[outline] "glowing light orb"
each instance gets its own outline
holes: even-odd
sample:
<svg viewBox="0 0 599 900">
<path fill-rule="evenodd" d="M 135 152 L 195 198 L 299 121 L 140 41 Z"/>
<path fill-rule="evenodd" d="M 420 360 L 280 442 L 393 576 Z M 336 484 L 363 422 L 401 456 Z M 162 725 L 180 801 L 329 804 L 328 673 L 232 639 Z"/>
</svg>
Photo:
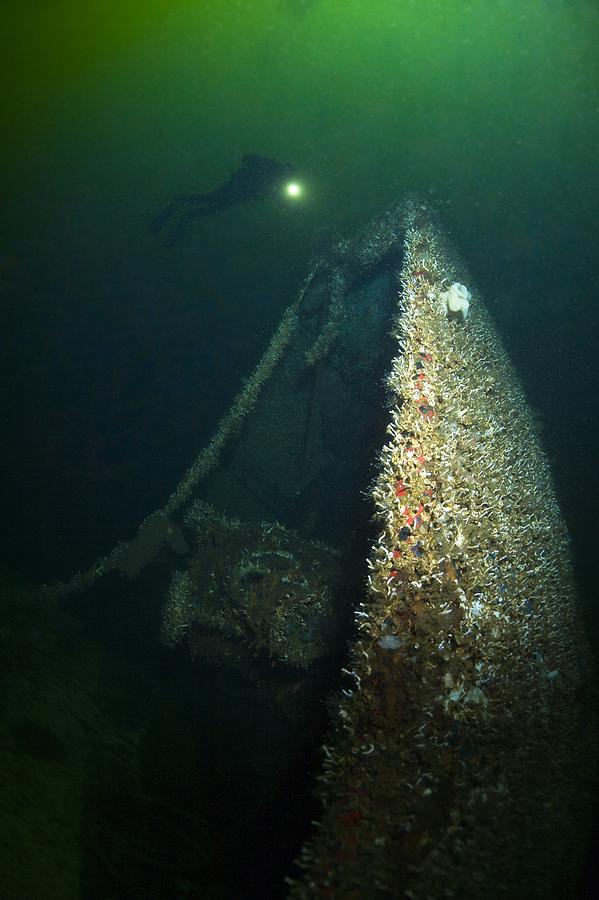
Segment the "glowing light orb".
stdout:
<svg viewBox="0 0 599 900">
<path fill-rule="evenodd" d="M 293 198 L 299 198 L 302 194 L 302 188 L 300 184 L 296 182 L 289 182 L 285 187 L 285 192 L 288 197 Z"/>
</svg>

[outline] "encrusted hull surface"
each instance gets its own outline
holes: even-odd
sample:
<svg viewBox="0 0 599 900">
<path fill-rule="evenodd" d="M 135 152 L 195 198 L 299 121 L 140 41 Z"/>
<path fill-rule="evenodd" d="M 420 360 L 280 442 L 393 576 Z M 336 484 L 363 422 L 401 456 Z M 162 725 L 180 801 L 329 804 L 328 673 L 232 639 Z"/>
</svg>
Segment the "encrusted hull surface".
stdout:
<svg viewBox="0 0 599 900">
<path fill-rule="evenodd" d="M 477 898 L 574 896 L 588 813 L 589 779 L 595 746 L 588 651 L 578 623 L 568 536 L 559 511 L 548 464 L 537 438 L 530 409 L 498 335 L 478 295 L 428 210 L 412 201 L 406 206 L 406 240 L 396 332 L 398 351 L 389 378 L 393 410 L 372 496 L 381 530 L 370 554 L 367 596 L 356 612 L 357 636 L 350 653 L 320 783 L 324 811 L 299 860 L 303 875 L 290 883 L 290 898 Z M 467 320 L 449 317 L 443 294 L 454 282 L 464 282 L 473 292 Z"/>
</svg>

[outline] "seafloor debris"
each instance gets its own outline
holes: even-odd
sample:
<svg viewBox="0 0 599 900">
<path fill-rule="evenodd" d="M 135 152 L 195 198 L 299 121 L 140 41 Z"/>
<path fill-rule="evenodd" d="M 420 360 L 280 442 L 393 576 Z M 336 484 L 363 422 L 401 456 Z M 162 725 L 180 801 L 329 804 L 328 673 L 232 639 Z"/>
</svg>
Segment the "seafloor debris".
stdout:
<svg viewBox="0 0 599 900">
<path fill-rule="evenodd" d="M 585 787 L 593 758 L 595 731 L 588 692 L 589 656 L 577 622 L 568 537 L 525 397 L 479 296 L 423 206 L 407 205 L 405 253 L 396 333 L 399 351 L 388 380 L 394 404 L 373 497 L 381 529 L 369 559 L 368 594 L 356 612 L 357 639 L 351 651 L 333 733 L 325 749 L 321 822 L 301 854 L 302 879 L 289 881 L 291 898 L 478 898 L 566 896 L 574 881 L 586 827 Z M 463 280 L 468 286 L 469 315 L 455 316 L 447 302 L 447 289 Z"/>
</svg>

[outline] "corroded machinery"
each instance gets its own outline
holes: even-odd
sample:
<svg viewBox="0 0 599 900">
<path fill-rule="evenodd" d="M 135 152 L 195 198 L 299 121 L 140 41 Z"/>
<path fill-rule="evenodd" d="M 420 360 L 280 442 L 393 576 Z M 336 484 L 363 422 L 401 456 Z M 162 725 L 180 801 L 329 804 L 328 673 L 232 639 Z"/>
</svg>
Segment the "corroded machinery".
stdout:
<svg viewBox="0 0 599 900">
<path fill-rule="evenodd" d="M 389 377 L 392 412 L 373 495 L 381 530 L 370 554 L 367 596 L 356 611 L 356 638 L 351 649 L 321 776 L 322 816 L 298 863 L 304 875 L 290 881 L 290 898 L 303 898 L 479 898 L 572 896 L 587 826 L 589 783 L 596 737 L 589 686 L 591 662 L 577 619 L 568 537 L 526 400 L 497 333 L 475 289 L 463 288 L 470 281 L 427 208 L 410 201 L 405 208 L 405 249 L 396 332 L 398 352 Z"/>
<path fill-rule="evenodd" d="M 162 618 L 161 641 L 170 648 L 184 641 L 193 655 L 210 659 L 213 654 L 205 652 L 217 637 L 220 652 L 219 663 L 232 663 L 240 651 L 239 643 L 248 647 L 252 656 L 263 656 L 299 669 L 309 669 L 313 662 L 330 652 L 340 625 L 333 597 L 342 591 L 340 554 L 325 544 L 308 541 L 278 523 L 243 523 L 220 516 L 208 504 L 196 502 L 187 513 L 185 522 L 196 534 L 194 550 L 187 567 L 176 569 L 171 579 Z M 233 642 L 224 653 L 224 641 Z"/>
</svg>

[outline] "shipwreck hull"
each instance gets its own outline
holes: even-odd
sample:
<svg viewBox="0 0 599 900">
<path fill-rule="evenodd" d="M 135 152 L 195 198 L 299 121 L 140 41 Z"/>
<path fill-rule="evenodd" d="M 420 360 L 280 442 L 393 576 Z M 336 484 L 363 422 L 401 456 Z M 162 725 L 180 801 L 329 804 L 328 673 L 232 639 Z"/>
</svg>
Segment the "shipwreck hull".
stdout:
<svg viewBox="0 0 599 900">
<path fill-rule="evenodd" d="M 298 862 L 302 874 L 290 881 L 290 898 L 476 898 L 573 896 L 587 829 L 589 782 L 595 744 L 588 651 L 578 623 L 568 537 L 559 509 L 547 461 L 539 444 L 530 409 L 497 332 L 475 289 L 466 316 L 451 314 L 446 293 L 453 283 L 470 281 L 427 209 L 409 202 L 398 316 L 395 327 L 397 354 L 388 380 L 392 403 L 391 419 L 372 494 L 380 529 L 368 561 L 368 589 L 356 613 L 356 630 L 320 779 L 323 813 Z"/>
</svg>

